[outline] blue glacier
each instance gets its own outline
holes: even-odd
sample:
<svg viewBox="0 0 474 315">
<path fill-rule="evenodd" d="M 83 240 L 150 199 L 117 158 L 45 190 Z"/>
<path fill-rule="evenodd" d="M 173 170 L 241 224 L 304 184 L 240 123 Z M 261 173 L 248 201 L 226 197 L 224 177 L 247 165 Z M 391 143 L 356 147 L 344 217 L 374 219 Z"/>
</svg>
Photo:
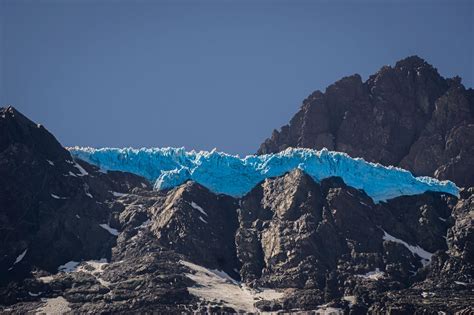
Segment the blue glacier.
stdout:
<svg viewBox="0 0 474 315">
<path fill-rule="evenodd" d="M 376 202 L 384 201 L 403 195 L 414 195 L 429 191 L 443 192 L 458 196 L 459 188 L 453 183 L 449 181 L 441 181 L 428 177 L 415 177 L 408 171 L 392 166 L 386 167 L 379 164 L 367 162 L 360 158 L 352 158 L 345 153 L 329 151 L 325 149 L 319 151 L 308 149 L 288 149 L 277 154 L 259 155 L 250 155 L 243 158 L 216 151 L 187 151 L 183 148 L 144 148 L 140 149 L 126 148 L 104 148 L 98 149 L 90 148 L 74 147 L 69 149 L 74 158 L 79 158 L 99 167 L 103 170 L 114 170 L 130 172 L 144 177 L 154 183 L 154 188 L 160 190 L 175 187 L 190 179 L 197 182 L 214 192 L 238 197 L 247 193 L 260 182 L 267 178 L 279 176 L 285 173 L 298 168 L 310 175 L 317 182 L 329 177 L 336 176 L 341 177 L 347 185 L 363 190 Z"/>
</svg>

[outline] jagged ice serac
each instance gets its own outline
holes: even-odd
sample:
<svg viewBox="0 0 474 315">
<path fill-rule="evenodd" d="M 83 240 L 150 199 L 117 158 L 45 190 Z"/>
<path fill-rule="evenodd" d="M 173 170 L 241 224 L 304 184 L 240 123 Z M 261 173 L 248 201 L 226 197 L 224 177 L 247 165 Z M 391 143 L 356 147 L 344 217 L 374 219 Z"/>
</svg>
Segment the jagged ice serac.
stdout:
<svg viewBox="0 0 474 315">
<path fill-rule="evenodd" d="M 113 170 L 129 172 L 142 176 L 154 183 L 154 188 L 160 190 L 172 188 L 190 180 L 197 182 L 214 192 L 239 197 L 247 193 L 260 182 L 268 178 L 279 176 L 295 169 L 300 169 L 309 175 L 317 182 L 333 176 L 341 177 L 346 184 L 355 188 L 362 190 L 376 202 L 384 201 L 403 195 L 415 195 L 430 191 L 447 193 L 458 196 L 459 188 L 453 183 L 449 181 L 441 181 L 428 177 L 415 177 L 409 171 L 391 166 L 387 167 L 379 164 L 368 162 L 360 158 L 352 158 L 345 153 L 329 151 L 325 148 L 319 151 L 310 149 L 296 149 L 290 148 L 277 154 L 257 155 L 250 155 L 243 158 L 216 151 L 187 151 L 183 148 L 105 148 L 97 149 L 86 147 L 74 147 L 68 148 L 73 157 L 81 159 L 99 167 L 104 171 Z"/>
</svg>

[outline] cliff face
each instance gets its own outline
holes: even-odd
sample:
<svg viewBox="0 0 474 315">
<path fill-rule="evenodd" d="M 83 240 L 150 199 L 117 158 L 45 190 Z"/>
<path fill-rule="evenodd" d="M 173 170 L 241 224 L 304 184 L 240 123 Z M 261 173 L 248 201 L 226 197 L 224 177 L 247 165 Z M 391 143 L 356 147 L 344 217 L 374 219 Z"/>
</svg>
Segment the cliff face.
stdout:
<svg viewBox="0 0 474 315">
<path fill-rule="evenodd" d="M 474 188 L 461 188 L 456 196 L 433 185 L 418 191 L 403 189 L 417 181 L 407 172 L 394 169 L 397 181 L 391 181 L 398 193 L 380 200 L 371 188 L 383 188 L 390 176 L 369 176 L 373 170 L 383 167 L 355 161 L 339 153 L 315 153 L 310 150 L 289 150 L 281 156 L 252 156 L 250 163 L 263 173 L 254 181 L 255 173 L 246 171 L 242 160 L 214 152 L 186 160 L 185 153 L 169 149 L 153 151 L 156 156 L 167 155 L 159 164 L 141 151 L 110 155 L 94 160 L 91 156 L 71 154 L 43 127 L 34 123 L 13 108 L 0 108 L 0 313 L 169 313 L 304 312 L 347 314 L 472 314 L 474 282 L 473 248 Z M 420 174 L 434 174 L 441 179 L 447 177 L 462 185 L 472 184 L 472 91 L 464 89 L 458 80 L 445 80 L 431 67 L 418 58 L 412 57 L 384 69 L 364 83 L 358 76 L 346 78 L 309 98 L 290 124 L 263 145 L 261 150 L 279 150 L 288 146 L 328 147 L 388 164 L 409 165 Z M 160 190 L 152 189 L 151 181 L 164 170 L 184 169 L 183 164 L 193 176 Z M 239 176 L 247 177 L 251 185 L 240 194 L 226 195 L 211 184 L 218 179 L 226 189 L 239 182 Z M 112 157 L 123 167 L 100 169 Z M 327 176 L 317 177 L 313 171 L 323 171 L 327 166 Z M 322 162 L 305 168 L 305 161 Z M 305 155 L 295 160 L 291 152 Z"/>
<path fill-rule="evenodd" d="M 364 82 L 358 74 L 346 77 L 328 87 L 324 93 L 316 91 L 303 101 L 303 105 L 289 123 L 273 133 L 259 148 L 258 154 L 276 153 L 289 147 L 300 147 L 318 149 L 325 147 L 332 150 L 345 152 L 354 157 L 362 157 L 367 160 L 387 165 L 394 165 L 410 170 L 416 175 L 425 175 L 454 181 L 459 186 L 473 186 L 474 180 L 474 91 L 463 86 L 459 78 L 446 79 L 439 75 L 436 69 L 416 55 L 399 61 L 394 67 L 385 66 Z"/>
<path fill-rule="evenodd" d="M 35 124 L 12 107 L 0 109 L 0 286 L 12 280 L 24 277 L 36 268 L 49 271 L 57 271 L 58 266 L 68 261 L 88 258 L 108 256 L 114 239 L 100 224 L 107 225 L 110 220 L 110 211 L 104 202 L 114 197 L 110 191 L 120 192 L 127 191 L 132 187 L 140 186 L 143 181 L 138 176 L 118 172 L 102 173 L 96 168 L 83 162 L 74 160 L 66 149 L 43 126 Z M 143 182 L 148 187 L 145 180 Z"/>
</svg>

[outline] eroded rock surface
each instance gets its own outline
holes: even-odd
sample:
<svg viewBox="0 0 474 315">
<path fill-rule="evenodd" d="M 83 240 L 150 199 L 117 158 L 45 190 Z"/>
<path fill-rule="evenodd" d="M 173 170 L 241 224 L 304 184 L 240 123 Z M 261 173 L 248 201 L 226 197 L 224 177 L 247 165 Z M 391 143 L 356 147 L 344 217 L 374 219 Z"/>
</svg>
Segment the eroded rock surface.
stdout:
<svg viewBox="0 0 474 315">
<path fill-rule="evenodd" d="M 0 111 L 0 306 L 0 313 L 68 312 L 75 313 L 197 312 L 322 311 L 355 314 L 469 313 L 473 311 L 473 242 L 474 188 L 462 188 L 460 198 L 430 191 L 420 195 L 402 196 L 376 204 L 365 192 L 346 185 L 340 177 L 328 178 L 318 183 L 302 171 L 297 169 L 278 177 L 266 179 L 241 198 L 218 195 L 191 181 L 166 191 L 154 191 L 144 178 L 124 172 L 105 172 L 83 161 L 75 160 L 44 128 L 33 123 L 11 107 Z"/>
<path fill-rule="evenodd" d="M 440 76 L 436 69 L 417 56 L 412 56 L 397 62 L 394 67 L 385 66 L 364 82 L 358 74 L 346 77 L 329 86 L 324 93 L 317 91 L 311 94 L 288 124 L 277 130 L 259 147 L 258 154 L 279 152 L 289 147 L 300 147 L 318 149 L 327 148 L 332 150 L 345 152 L 354 157 L 362 157 L 367 160 L 387 165 L 395 165 L 409 170 L 418 175 L 433 176 L 440 179 L 448 179 L 454 181 L 457 185 L 469 187 L 474 185 L 474 110 L 474 91 L 463 86 L 460 78 L 446 79 Z"/>
</svg>

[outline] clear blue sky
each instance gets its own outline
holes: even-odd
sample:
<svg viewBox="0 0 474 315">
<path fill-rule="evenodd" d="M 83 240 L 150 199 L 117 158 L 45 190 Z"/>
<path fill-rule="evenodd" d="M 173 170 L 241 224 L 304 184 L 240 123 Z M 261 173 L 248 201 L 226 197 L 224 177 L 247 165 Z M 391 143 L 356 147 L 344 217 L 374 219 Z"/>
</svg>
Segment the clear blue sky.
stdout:
<svg viewBox="0 0 474 315">
<path fill-rule="evenodd" d="M 473 1 L 175 1 L 82 1 L 0 0 L 1 37 L 0 90 L 0 105 L 12 104 L 32 119 L 45 125 L 66 146 L 184 146 L 188 149 L 217 149 L 232 153 L 246 154 L 255 152 L 260 144 L 273 130 L 288 122 L 306 96 L 316 89 L 324 90 L 326 86 L 343 76 L 359 73 L 365 79 L 381 67 L 409 55 L 418 54 L 436 67 L 443 76 L 461 75 L 464 85 L 472 88 L 474 79 L 473 58 Z"/>
</svg>

